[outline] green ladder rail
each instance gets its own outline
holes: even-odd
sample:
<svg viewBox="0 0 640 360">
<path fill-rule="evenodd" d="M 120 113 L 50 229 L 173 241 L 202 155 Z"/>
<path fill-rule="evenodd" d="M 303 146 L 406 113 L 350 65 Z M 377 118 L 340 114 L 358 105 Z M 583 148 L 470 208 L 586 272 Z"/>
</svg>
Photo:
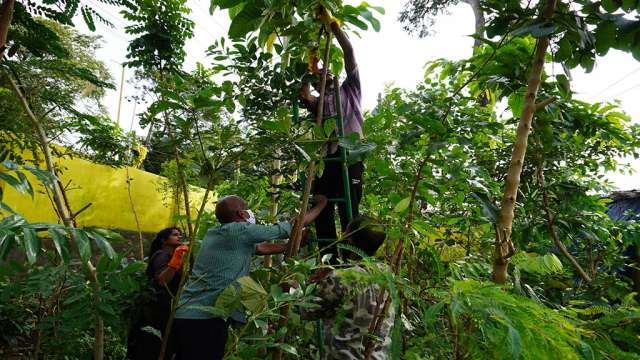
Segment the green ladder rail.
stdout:
<svg viewBox="0 0 640 360">
<path fill-rule="evenodd" d="M 348 156 L 347 149 L 341 146 L 338 146 L 339 152 L 338 156 L 325 158 L 324 161 L 335 162 L 340 162 L 342 166 L 341 177 L 342 175 L 343 193 L 343 197 L 333 198 L 328 199 L 331 205 L 338 203 L 344 203 L 346 209 L 348 221 L 353 220 L 353 211 L 351 197 L 349 172 L 348 171 Z M 342 111 L 339 81 L 335 76 L 333 85 L 335 96 L 336 118 L 336 122 L 339 138 L 344 138 L 344 124 Z M 323 242 L 323 243 L 336 241 L 338 239 L 317 239 L 318 242 Z"/>
<path fill-rule="evenodd" d="M 343 146 L 338 146 L 339 151 L 338 156 L 324 158 L 325 162 L 341 162 L 341 173 L 343 188 L 343 197 L 332 198 L 328 199 L 330 207 L 336 204 L 344 203 L 346 208 L 347 216 L 349 222 L 353 220 L 353 210 L 351 198 L 350 180 L 348 169 L 348 152 Z M 344 138 L 344 125 L 341 102 L 339 80 L 334 77 L 334 86 L 336 114 L 336 124 L 339 138 Z M 322 320 L 316 320 L 316 326 L 317 342 L 320 358 L 324 358 L 324 328 Z M 309 244 L 310 247 L 317 245 L 319 249 L 321 244 L 330 244 L 338 241 L 334 238 L 321 238 L 313 237 Z M 293 101 L 293 110 L 292 108 L 293 122 L 299 123 L 299 106 L 298 101 Z M 304 183 L 304 175 L 300 178 Z"/>
<path fill-rule="evenodd" d="M 330 207 L 336 204 L 344 203 L 346 208 L 347 216 L 349 222 L 353 221 L 353 211 L 351 197 L 351 191 L 350 187 L 351 183 L 348 170 L 348 156 L 347 149 L 339 145 L 339 156 L 326 158 L 323 161 L 337 162 L 338 160 L 342 166 L 341 172 L 343 188 L 343 197 L 333 198 L 328 199 Z M 333 87 L 335 95 L 336 121 L 339 139 L 344 137 L 344 125 L 341 102 L 339 81 L 337 77 L 334 77 L 334 82 Z M 316 326 L 317 342 L 320 358 L 324 358 L 324 337 L 325 339 L 323 320 L 316 320 Z M 321 244 L 328 244 L 335 243 L 338 239 L 333 239 L 315 238 L 319 249 Z"/>
</svg>

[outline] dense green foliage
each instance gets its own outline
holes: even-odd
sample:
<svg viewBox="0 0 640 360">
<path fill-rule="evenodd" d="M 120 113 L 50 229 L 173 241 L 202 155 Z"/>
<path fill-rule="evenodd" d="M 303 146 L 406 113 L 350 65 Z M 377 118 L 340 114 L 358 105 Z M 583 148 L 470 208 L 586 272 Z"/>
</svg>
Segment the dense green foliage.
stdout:
<svg viewBox="0 0 640 360">
<path fill-rule="evenodd" d="M 627 16 L 637 4 L 633 1 L 571 2 L 560 1 L 551 22 L 537 20 L 541 4 L 491 0 L 480 2 L 487 18 L 487 37 L 470 58 L 456 62 L 441 58 L 428 64 L 416 89 L 388 88 L 375 109 L 365 115 L 365 139 L 338 139 L 355 156 L 366 159 L 365 192 L 360 211 L 383 222 L 388 239 L 376 258 L 387 262 L 402 243 L 405 255 L 397 273 L 365 256 L 362 265 L 368 273 L 339 269 L 345 281 L 355 284 L 376 284 L 387 291 L 394 314 L 392 358 L 416 359 L 635 359 L 639 358 L 640 310 L 637 301 L 638 286 L 626 276 L 639 258 L 624 251 L 640 245 L 639 221 L 614 221 L 607 214 L 611 187 L 602 177 L 603 171 L 628 171 L 620 158 L 640 155 L 640 130 L 616 103 L 589 103 L 573 98 L 569 69 L 579 65 L 590 71 L 597 57 L 616 47 L 638 56 L 640 28 Z M 194 29 L 185 0 L 164 0 L 160 2 L 126 1 L 122 12 L 130 24 L 129 66 L 136 68 L 149 106 L 139 119 L 149 132 L 147 139 L 122 140 L 122 132 L 105 116 L 99 99 L 110 82 L 103 65 L 94 59 L 95 39 L 48 20 L 33 20 L 16 10 L 12 49 L 2 64 L 1 82 L 9 74 L 21 80 L 33 110 L 46 121 L 46 132 L 60 144 L 78 143 L 94 160 L 116 165 L 128 162 L 134 143 L 144 141 L 151 150 L 143 168 L 169 177 L 168 196 L 185 197 L 190 184 L 220 195 L 234 193 L 245 197 L 261 222 L 294 217 L 301 199 L 300 175 L 312 160 L 321 160 L 320 147 L 331 135 L 336 122 L 314 127 L 307 112 L 296 106 L 301 79 L 306 79 L 308 54 L 324 46 L 321 27 L 313 18 L 318 5 L 326 5 L 350 33 L 381 26 L 373 14 L 384 11 L 365 3 L 355 7 L 336 1 L 211 1 L 211 10 L 227 9 L 232 20 L 228 39 L 216 40 L 208 50 L 213 65 L 198 64 L 194 72 L 183 71 L 184 45 Z M 109 231 L 26 222 L 0 197 L 0 295 L 1 355 L 47 354 L 47 358 L 91 357 L 94 319 L 105 320 L 106 335 L 105 352 L 109 358 L 123 358 L 127 332 L 138 302 L 145 294 L 144 263 L 119 256 L 110 244 L 122 239 Z M 248 324 L 233 330 L 226 350 L 230 359 L 264 359 L 268 350 L 280 349 L 293 358 L 317 358 L 319 350 L 315 325 L 303 315 L 318 308 L 313 285 L 305 281 L 315 270 L 329 266 L 312 245 L 290 260 L 275 259 L 274 268 L 263 268 L 261 259 L 255 260 L 251 276 L 239 279 L 240 288 L 230 287 L 206 310 L 223 317 L 240 308 L 248 313 Z M 521 113 L 536 40 L 550 35 L 553 49 L 545 61 L 562 65 L 542 74 L 538 101 L 549 100 L 536 111 L 522 172 L 512 238 L 517 251 L 511 259 L 508 284 L 497 285 L 490 282 L 498 208 Z M 4 81 L 0 93 L 2 132 L 37 149 L 24 109 Z M 3 164 L 0 179 L 28 196 L 35 190 L 23 174 L 29 170 L 48 188 L 55 179 L 15 157 Z M 174 219 L 191 239 L 193 254 L 206 229 L 217 224 L 213 215 L 197 204 L 199 212 Z M 437 15 L 459 1 L 413 1 L 405 20 L 420 26 L 425 14 Z M 84 261 L 95 259 L 98 288 L 86 281 Z M 337 74 L 342 68 L 342 53 L 333 45 L 329 66 Z M 276 328 L 282 309 L 289 309 L 287 326 Z M 34 30 L 53 42 L 34 43 Z M 558 240 L 568 249 L 568 255 L 558 250 Z M 586 281 L 577 268 L 583 269 L 592 281 Z M 64 142 L 60 134 L 68 134 L 74 141 Z M 341 244 L 344 252 L 357 250 Z"/>
</svg>

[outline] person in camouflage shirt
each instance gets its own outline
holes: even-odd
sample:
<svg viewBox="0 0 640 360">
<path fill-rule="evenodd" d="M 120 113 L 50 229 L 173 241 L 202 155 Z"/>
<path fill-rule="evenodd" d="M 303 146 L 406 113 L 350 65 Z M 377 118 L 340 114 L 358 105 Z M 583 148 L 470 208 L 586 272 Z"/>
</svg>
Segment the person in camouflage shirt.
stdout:
<svg viewBox="0 0 640 360">
<path fill-rule="evenodd" d="M 363 360 L 365 350 L 364 339 L 367 335 L 369 326 L 374 316 L 377 300 L 381 290 L 379 286 L 357 281 L 346 281 L 341 277 L 358 277 L 359 273 L 366 276 L 367 270 L 357 263 L 352 262 L 349 266 L 340 270 L 323 269 L 315 273 L 309 280 L 317 286 L 315 295 L 320 298 L 320 309 L 304 314 L 307 319 L 324 318 L 324 345 L 325 349 L 322 359 L 351 360 Z M 370 217 L 359 216 L 352 221 L 347 228 L 347 242 L 369 256 L 373 256 L 382 244 L 386 236 L 383 231 L 372 226 L 373 221 Z M 371 359 L 382 360 L 388 358 L 391 341 L 389 335 L 390 330 L 393 324 L 393 314 L 389 314 L 382 324 L 379 335 L 381 340 L 376 342 Z M 359 260 L 361 256 L 350 252 L 347 260 Z M 385 264 L 377 263 L 381 270 L 385 268 Z"/>
</svg>

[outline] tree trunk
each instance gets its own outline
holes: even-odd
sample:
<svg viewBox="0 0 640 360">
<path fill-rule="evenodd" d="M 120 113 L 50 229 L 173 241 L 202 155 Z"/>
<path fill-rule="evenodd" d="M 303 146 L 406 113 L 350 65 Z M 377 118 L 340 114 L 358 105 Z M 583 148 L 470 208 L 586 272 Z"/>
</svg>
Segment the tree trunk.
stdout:
<svg viewBox="0 0 640 360">
<path fill-rule="evenodd" d="M 475 22 L 475 35 L 480 38 L 484 38 L 484 28 L 486 20 L 485 19 L 484 13 L 481 8 L 479 0 L 464 0 L 464 2 L 468 4 L 472 9 L 474 14 Z M 474 48 L 478 48 L 482 45 L 482 41 L 477 38 L 474 41 Z"/>
<path fill-rule="evenodd" d="M 16 81 L 12 76 L 8 74 L 8 78 L 25 111 L 30 119 L 38 137 L 39 142 L 44 155 L 45 162 L 47 169 L 51 176 L 55 179 L 52 183 L 52 189 L 54 202 L 57 212 L 65 226 L 69 228 L 75 228 L 70 209 L 64 201 L 64 189 L 60 186 L 54 164 L 53 159 L 49 145 L 49 140 L 43 126 L 40 121 L 33 112 L 29 103 L 19 87 Z M 103 360 L 104 356 L 104 325 L 103 320 L 96 311 L 94 350 L 93 360 Z M 100 300 L 98 294 L 100 290 L 100 286 L 97 276 L 97 271 L 89 259 L 85 264 L 89 271 L 89 276 L 94 285 L 94 304 L 96 307 Z M 78 242 L 74 241 L 75 245 Z"/>
<path fill-rule="evenodd" d="M 274 192 L 272 196 L 272 202 L 270 211 L 270 215 L 275 218 L 278 212 L 278 201 L 277 196 L 275 192 L 277 191 L 277 186 L 281 183 L 282 177 L 279 173 L 275 174 L 271 177 L 272 189 Z M 273 255 L 266 255 L 264 258 L 264 267 L 269 268 L 273 266 Z M 281 160 L 274 160 L 273 166 L 274 170 L 279 172 L 281 168 Z M 271 274 L 267 274 L 268 276 Z"/>
<path fill-rule="evenodd" d="M 525 96 L 524 108 L 519 123 L 511 161 L 506 179 L 504 192 L 501 203 L 501 209 L 496 229 L 496 238 L 492 277 L 494 282 L 501 284 L 506 282 L 509 258 L 516 252 L 511 239 L 511 234 L 518 189 L 520 182 L 520 175 L 523 167 L 532 120 L 536 109 L 536 96 L 540 85 L 545 59 L 546 52 L 549 45 L 549 37 L 542 37 L 537 40 L 536 48 L 531 71 Z M 557 0 L 546 0 L 541 18 L 548 21 L 553 15 Z"/>
<path fill-rule="evenodd" d="M 4 0 L 0 8 L 0 62 L 2 61 L 6 47 L 7 43 L 7 38 L 11 23 L 14 10 L 15 0 Z"/>
</svg>

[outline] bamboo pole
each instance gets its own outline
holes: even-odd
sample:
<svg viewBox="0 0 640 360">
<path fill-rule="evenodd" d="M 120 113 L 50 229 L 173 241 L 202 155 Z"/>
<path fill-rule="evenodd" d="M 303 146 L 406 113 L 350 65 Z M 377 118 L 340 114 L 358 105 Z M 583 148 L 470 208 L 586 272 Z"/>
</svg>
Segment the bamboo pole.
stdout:
<svg viewBox="0 0 640 360">
<path fill-rule="evenodd" d="M 121 112 L 122 103 L 124 87 L 125 66 L 124 64 L 120 64 L 122 65 L 120 82 L 119 95 L 117 110 L 116 118 L 116 122 L 118 126 L 120 126 L 120 122 Z"/>
</svg>

